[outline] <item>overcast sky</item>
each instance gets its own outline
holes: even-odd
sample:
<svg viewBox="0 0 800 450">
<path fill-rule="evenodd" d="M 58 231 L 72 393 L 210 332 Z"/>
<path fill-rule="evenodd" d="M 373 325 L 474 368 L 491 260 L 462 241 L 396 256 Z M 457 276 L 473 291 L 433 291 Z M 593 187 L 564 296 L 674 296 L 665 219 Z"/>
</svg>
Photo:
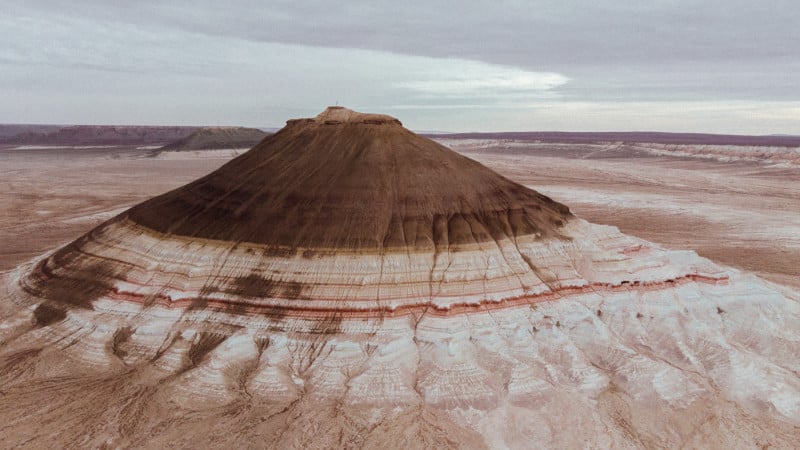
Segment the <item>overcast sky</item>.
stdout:
<svg viewBox="0 0 800 450">
<path fill-rule="evenodd" d="M 711 132 L 745 134 L 800 133 L 800 0 L 688 0 L 538 1 L 345 1 L 157 0 L 117 1 L 101 0 L 0 0 L 0 123 L 156 124 L 282 126 L 287 118 L 313 116 L 335 102 L 361 111 L 389 113 L 416 130 L 467 131 L 544 130 L 583 131 L 641 130 Z"/>
</svg>

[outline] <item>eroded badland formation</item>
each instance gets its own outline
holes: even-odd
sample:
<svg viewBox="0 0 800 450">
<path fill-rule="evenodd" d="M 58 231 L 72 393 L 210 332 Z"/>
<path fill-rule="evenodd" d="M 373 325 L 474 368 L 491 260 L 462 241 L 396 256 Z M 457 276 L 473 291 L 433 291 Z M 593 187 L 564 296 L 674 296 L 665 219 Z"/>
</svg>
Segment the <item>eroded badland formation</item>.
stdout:
<svg viewBox="0 0 800 450">
<path fill-rule="evenodd" d="M 31 249 L 22 231 L 48 233 L 48 225 L 12 221 L 9 232 L 20 236 L 18 252 L 6 251 L 3 259 L 17 266 L 0 274 L 0 433 L 11 446 L 314 447 L 446 448 L 523 447 L 796 447 L 800 436 L 800 293 L 796 285 L 767 282 L 755 275 L 699 256 L 689 249 L 671 249 L 622 233 L 616 227 L 588 223 L 567 206 L 518 183 L 528 177 L 561 197 L 601 197 L 578 202 L 588 212 L 598 215 L 615 196 L 639 201 L 692 172 L 676 160 L 668 171 L 627 184 L 642 189 L 625 194 L 623 180 L 593 192 L 581 177 L 590 170 L 561 156 L 502 153 L 509 144 L 452 143 L 517 181 L 406 129 L 394 117 L 330 108 L 313 119 L 290 120 L 285 128 L 218 168 L 221 159 L 195 158 L 178 161 L 184 171 L 170 170 L 171 158 L 140 158 L 131 148 L 112 154 L 85 150 L 82 155 L 108 171 L 87 183 L 107 183 L 111 191 L 98 191 L 95 199 L 74 200 L 71 217 L 56 200 L 48 205 L 38 170 L 52 163 L 52 153 L 4 153 L 15 164 L 9 187 L 17 217 L 40 216 L 51 228 L 52 249 Z M 593 162 L 611 180 L 637 171 L 619 160 Z M 697 200 L 722 205 L 730 194 L 711 173 L 705 188 L 721 197 Z M 75 173 L 65 173 L 60 191 L 65 197 L 82 188 Z M 795 185 L 782 191 L 787 205 L 796 205 Z M 793 278 L 780 268 L 767 272 L 776 281 Z M 76 229 L 89 232 L 61 246 Z M 130 174 L 129 188 L 113 171 Z M 756 175 L 757 186 L 776 187 Z M 629 206 L 620 206 L 621 215 L 634 214 Z M 783 247 L 793 249 L 791 231 Z M 671 191 L 681 205 L 681 188 Z"/>
</svg>

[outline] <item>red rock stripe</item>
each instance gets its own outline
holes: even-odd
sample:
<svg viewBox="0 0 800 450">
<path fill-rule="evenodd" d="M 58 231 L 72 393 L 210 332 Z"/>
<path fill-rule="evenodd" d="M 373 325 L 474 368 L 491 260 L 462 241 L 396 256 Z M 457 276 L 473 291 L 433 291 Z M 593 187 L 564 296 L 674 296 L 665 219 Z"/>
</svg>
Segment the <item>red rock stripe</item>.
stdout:
<svg viewBox="0 0 800 450">
<path fill-rule="evenodd" d="M 297 307 L 278 305 L 259 305 L 244 301 L 234 301 L 209 297 L 193 297 L 173 301 L 168 295 L 143 295 L 113 289 L 103 297 L 114 300 L 137 303 L 144 303 L 145 297 L 150 304 L 172 309 L 187 309 L 200 303 L 203 309 L 249 315 L 274 315 L 283 318 L 311 319 L 322 320 L 332 317 L 354 319 L 388 318 L 420 314 L 425 314 L 443 317 L 473 313 L 478 313 L 562 299 L 570 295 L 577 295 L 595 292 L 650 291 L 668 288 L 692 282 L 700 282 L 714 284 L 725 283 L 730 278 L 726 275 L 717 276 L 696 274 L 689 274 L 670 280 L 647 282 L 633 282 L 616 285 L 609 283 L 594 283 L 580 287 L 566 287 L 539 294 L 513 297 L 498 301 L 482 301 L 478 303 L 457 303 L 444 307 L 425 302 L 400 305 L 393 309 L 388 306 L 364 308 L 341 308 Z"/>
</svg>

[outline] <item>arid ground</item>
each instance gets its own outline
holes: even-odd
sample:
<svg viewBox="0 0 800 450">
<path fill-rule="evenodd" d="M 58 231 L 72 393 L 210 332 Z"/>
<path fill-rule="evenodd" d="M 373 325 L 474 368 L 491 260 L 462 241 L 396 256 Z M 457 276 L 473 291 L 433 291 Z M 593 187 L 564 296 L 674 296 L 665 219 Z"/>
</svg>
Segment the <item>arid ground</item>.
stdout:
<svg viewBox="0 0 800 450">
<path fill-rule="evenodd" d="M 449 302 L 444 316 L 428 310 L 392 317 L 379 308 L 373 324 L 360 318 L 343 319 L 355 282 L 331 282 L 330 294 L 304 298 L 296 288 L 273 294 L 275 283 L 252 268 L 286 264 L 285 274 L 377 274 L 384 280 L 384 254 L 325 261 L 329 254 L 287 257 L 264 246 L 258 251 L 225 241 L 187 242 L 173 228 L 185 214 L 177 201 L 150 214 L 165 233 L 130 220 L 109 223 L 78 245 L 68 247 L 38 266 L 2 272 L 72 240 L 130 206 L 209 173 L 244 150 L 154 151 L 154 146 L 8 147 L 0 149 L 0 301 L 2 352 L 0 376 L 0 431 L 14 445 L 36 448 L 69 445 L 92 447 L 182 446 L 307 448 L 311 445 L 347 447 L 522 447 L 538 441 L 549 447 L 796 447 L 798 418 L 797 295 L 800 254 L 800 186 L 796 147 L 665 146 L 661 144 L 563 143 L 449 137 L 439 140 L 509 177 L 570 206 L 578 216 L 677 249 L 694 249 L 713 260 L 760 274 L 777 285 L 719 268 L 687 252 L 664 251 L 605 227 L 575 220 L 559 227 L 576 246 L 529 235 L 527 260 L 514 238 L 518 264 L 549 288 L 529 260 L 553 261 L 541 273 L 557 289 L 578 270 L 607 277 L 550 297 L 509 297 L 535 303 L 461 313 Z M 491 186 L 521 191 L 493 173 L 416 138 L 414 167 L 422 175 L 423 199 L 451 189 L 451 197 L 483 201 L 493 195 L 491 189 L 469 196 L 472 188 Z M 423 300 L 441 292 L 470 293 L 441 289 L 444 284 L 478 287 L 475 292 L 492 295 L 490 272 L 510 265 L 501 245 L 460 249 L 443 270 L 484 267 L 470 278 L 433 279 L 438 260 L 435 248 L 412 260 L 430 264 L 431 270 L 408 270 L 399 265 L 385 279 L 404 280 L 405 273 L 417 274 Z M 286 180 L 276 184 L 272 172 L 247 171 L 251 167 L 276 167 L 247 159 L 267 153 L 261 149 L 216 174 L 230 186 L 244 181 L 286 193 Z M 323 140 L 300 137 L 286 152 L 310 155 L 285 173 L 302 182 L 309 168 L 337 158 Z M 325 315 L 291 317 L 287 311 L 304 313 L 302 302 L 317 302 Z M 336 173 L 317 185 L 328 191 L 351 179 Z M 416 301 L 411 281 L 389 291 Z M 267 291 L 259 312 L 239 306 Z M 522 286 L 524 276 L 498 271 L 511 287 Z M 541 211 L 553 203 L 532 193 L 532 211 Z M 359 130 L 360 146 L 373 145 L 376 135 Z M 457 183 L 436 185 L 447 167 Z M 270 216 L 241 212 L 241 217 L 285 217 L 283 206 Z M 499 204 L 509 210 L 520 203 L 508 195 Z M 397 165 L 381 174 L 389 178 L 401 171 Z M 209 187 L 220 199 L 232 192 Z M 350 152 L 350 161 L 363 161 L 361 152 Z M 196 264 L 205 257 L 224 265 Z M 471 167 L 491 176 L 474 177 Z M 572 248 L 594 249 L 577 256 Z M 338 195 L 352 205 L 353 194 Z"/>
<path fill-rule="evenodd" d="M 612 145 L 585 146 L 525 143 L 481 142 L 464 140 L 445 143 L 516 181 L 536 189 L 569 206 L 575 214 L 589 221 L 617 226 L 623 232 L 676 249 L 691 249 L 717 262 L 756 273 L 768 280 L 797 287 L 800 283 L 800 166 L 696 157 L 672 157 L 652 154 L 630 146 Z"/>
<path fill-rule="evenodd" d="M 676 249 L 692 249 L 717 262 L 757 273 L 767 280 L 799 287 L 800 278 L 800 166 L 682 155 L 668 156 L 627 146 L 591 144 L 572 145 L 499 140 L 445 139 L 441 142 L 513 179 L 570 206 L 577 215 L 592 222 L 617 226 L 624 232 Z M 214 170 L 235 155 L 235 151 L 208 151 L 163 154 L 152 158 L 150 148 L 127 147 L 55 148 L 14 148 L 0 148 L 0 257 L 0 270 L 8 269 L 73 239 L 126 208 L 155 195 L 173 189 Z"/>
</svg>

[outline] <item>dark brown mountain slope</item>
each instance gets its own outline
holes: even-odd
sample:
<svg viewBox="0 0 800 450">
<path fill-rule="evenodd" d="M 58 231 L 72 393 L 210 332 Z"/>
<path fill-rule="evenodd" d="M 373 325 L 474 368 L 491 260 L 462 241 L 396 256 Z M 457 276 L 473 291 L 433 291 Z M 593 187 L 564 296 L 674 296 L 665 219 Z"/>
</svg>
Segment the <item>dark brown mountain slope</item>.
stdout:
<svg viewBox="0 0 800 450">
<path fill-rule="evenodd" d="M 388 116 L 357 113 L 346 109 L 331 107 L 314 119 L 291 120 L 284 128 L 249 151 L 209 175 L 183 187 L 140 204 L 126 213 L 131 220 L 158 231 L 186 236 L 233 241 L 252 242 L 291 248 L 349 248 L 376 249 L 407 247 L 427 248 L 471 243 L 529 234 L 554 235 L 571 215 L 567 207 L 503 177 L 482 165 L 404 128 L 398 120 Z"/>
</svg>

